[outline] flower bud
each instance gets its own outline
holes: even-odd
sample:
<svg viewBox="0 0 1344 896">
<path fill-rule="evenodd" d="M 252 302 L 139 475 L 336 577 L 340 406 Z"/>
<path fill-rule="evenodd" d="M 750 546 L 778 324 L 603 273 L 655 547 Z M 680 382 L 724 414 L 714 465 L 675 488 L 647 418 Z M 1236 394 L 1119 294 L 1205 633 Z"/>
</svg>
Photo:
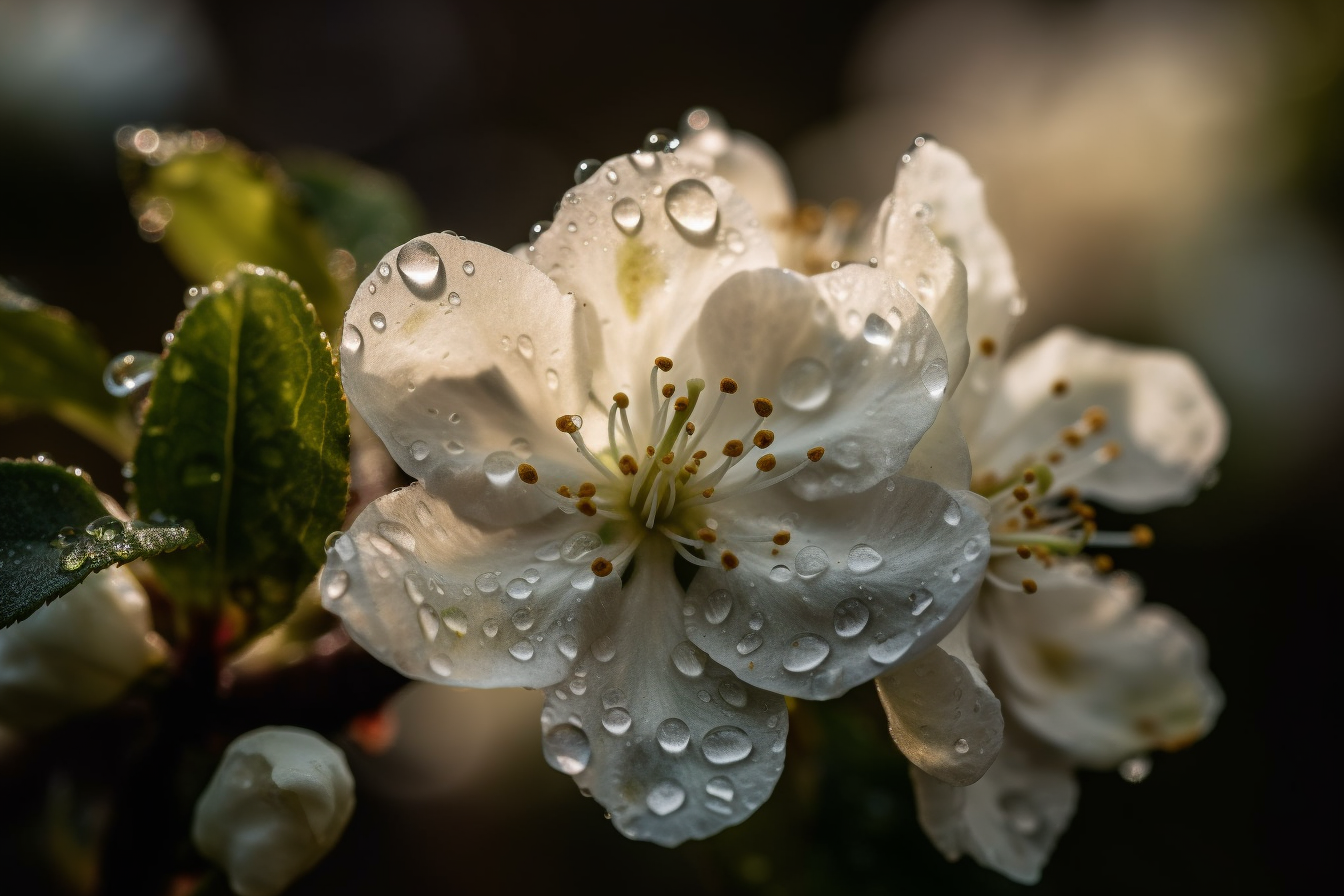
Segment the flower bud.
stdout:
<svg viewBox="0 0 1344 896">
<path fill-rule="evenodd" d="M 92 574 L 76 588 L 8 628 L 0 629 L 0 723 L 22 731 L 46 727 L 68 716 L 112 702 L 150 665 L 161 657 L 160 641 L 151 632 L 147 598 L 134 577 L 122 568 L 112 568 Z"/>
<path fill-rule="evenodd" d="M 309 730 L 290 727 L 264 727 L 242 735 L 228 746 L 217 770 L 196 805 L 192 835 L 199 852 L 225 869 L 232 889 L 240 896 L 270 896 L 280 893 L 321 858 L 337 842 L 354 809 L 354 781 L 344 756 L 337 747 Z"/>
</svg>

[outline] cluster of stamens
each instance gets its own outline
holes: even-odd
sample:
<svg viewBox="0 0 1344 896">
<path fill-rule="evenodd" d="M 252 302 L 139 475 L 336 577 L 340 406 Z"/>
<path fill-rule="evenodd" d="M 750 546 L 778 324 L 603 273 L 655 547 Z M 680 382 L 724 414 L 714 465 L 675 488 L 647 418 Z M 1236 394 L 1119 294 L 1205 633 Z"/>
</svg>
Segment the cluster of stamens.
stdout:
<svg viewBox="0 0 1344 896">
<path fill-rule="evenodd" d="M 761 425 L 775 410 L 769 398 L 754 398 L 750 423 L 739 436 L 724 441 L 717 462 L 700 445 L 718 422 L 722 410 L 740 388 L 733 378 L 721 378 L 715 401 L 699 424 L 692 419 L 707 384 L 699 378 L 685 381 L 685 394 L 679 396 L 673 383 L 660 383 L 660 374 L 672 370 L 672 359 L 656 357 L 649 379 L 649 400 L 655 409 L 646 444 L 636 441 L 627 413 L 631 400 L 625 392 L 615 393 L 607 412 L 607 448 L 595 454 L 582 438 L 583 419 L 570 413 L 556 419 L 556 428 L 574 441 L 577 450 L 601 476 L 598 482 L 584 481 L 576 487 L 543 483 L 541 474 L 532 464 L 518 464 L 518 477 L 525 484 L 538 486 L 565 511 L 638 523 L 630 544 L 616 558 L 599 558 L 592 563 L 593 572 L 601 577 L 623 567 L 644 536 L 655 530 L 664 535 L 683 558 L 695 565 L 733 570 L 740 564 L 739 556 L 721 542 L 770 544 L 774 553 L 790 540 L 787 530 L 758 536 L 734 534 L 729 538 L 716 530 L 713 520 L 695 509 L 782 483 L 823 458 L 825 448 L 814 447 L 788 469 L 775 473 L 781 460 L 767 451 L 775 441 L 775 433 Z M 755 452 L 753 473 L 734 475 Z M 717 560 L 706 559 L 717 550 Z"/>
</svg>

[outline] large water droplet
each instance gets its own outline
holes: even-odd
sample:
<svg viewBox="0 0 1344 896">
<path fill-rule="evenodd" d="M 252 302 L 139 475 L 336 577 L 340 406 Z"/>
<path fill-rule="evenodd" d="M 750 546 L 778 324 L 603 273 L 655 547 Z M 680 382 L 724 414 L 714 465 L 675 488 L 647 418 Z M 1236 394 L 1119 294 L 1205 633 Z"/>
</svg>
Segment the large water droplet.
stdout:
<svg viewBox="0 0 1344 896">
<path fill-rule="evenodd" d="M 727 678 L 720 682 L 718 689 L 720 696 L 730 705 L 737 708 L 745 707 L 748 697 L 746 690 L 740 682 L 732 678 Z"/>
<path fill-rule="evenodd" d="M 942 395 L 948 383 L 948 369 L 946 360 L 940 357 L 935 357 L 926 364 L 921 373 L 921 378 L 926 388 L 931 396 L 937 397 Z"/>
<path fill-rule="evenodd" d="M 337 570 L 326 578 L 323 584 L 323 596 L 328 600 L 335 600 L 344 596 L 348 589 L 350 578 L 348 572 L 344 570 Z"/>
<path fill-rule="evenodd" d="M 679 809 L 685 801 L 685 792 L 678 784 L 668 781 L 664 781 L 653 787 L 646 796 L 646 803 L 651 812 L 659 816 L 665 816 Z"/>
<path fill-rule="evenodd" d="M 596 533 L 585 531 L 580 531 L 569 536 L 561 547 L 560 556 L 564 559 L 571 562 L 580 562 L 589 554 L 602 546 L 602 539 Z"/>
<path fill-rule="evenodd" d="M 687 723 L 677 718 L 668 718 L 659 725 L 656 734 L 657 741 L 662 749 L 673 754 L 681 753 L 689 744 L 691 733 Z"/>
<path fill-rule="evenodd" d="M 964 738 L 959 738 L 954 744 L 954 749 L 957 754 L 965 754 L 969 752 L 970 748 L 969 742 Z"/>
<path fill-rule="evenodd" d="M 124 397 L 152 381 L 157 374 L 159 359 L 158 354 L 142 351 L 129 351 L 116 356 L 105 366 L 103 374 L 103 385 L 107 392 L 116 397 Z"/>
<path fill-rule="evenodd" d="M 839 603 L 834 610 L 834 627 L 837 634 L 847 638 L 856 636 L 864 630 L 870 618 L 870 611 L 864 603 L 856 598 L 847 598 Z"/>
<path fill-rule="evenodd" d="M 573 635 L 566 634 L 560 636 L 556 642 L 557 648 L 562 655 L 571 660 L 577 656 L 579 646 L 577 640 Z"/>
<path fill-rule="evenodd" d="M 725 590 L 719 589 L 710 593 L 706 600 L 704 614 L 706 621 L 713 625 L 723 622 L 731 612 L 732 606 L 731 595 Z"/>
<path fill-rule="evenodd" d="M 768 574 L 771 581 L 777 583 L 784 583 L 789 581 L 793 577 L 793 573 L 788 566 L 780 564 L 773 567 Z"/>
<path fill-rule="evenodd" d="M 414 552 L 416 545 L 415 539 L 409 528 L 402 524 L 390 521 L 383 521 L 378 524 L 377 528 L 380 535 L 393 544 L 408 552 Z"/>
<path fill-rule="evenodd" d="M 526 631 L 531 629 L 534 623 L 534 616 L 530 609 L 523 607 L 514 612 L 511 617 L 511 622 L 518 631 Z"/>
<path fill-rule="evenodd" d="M 485 595 L 492 594 L 499 590 L 499 585 L 498 578 L 494 572 L 487 572 L 479 575 L 474 582 L 476 588 L 480 593 Z"/>
<path fill-rule="evenodd" d="M 603 727 L 613 735 L 621 735 L 628 731 L 632 723 L 632 718 L 629 712 L 623 707 L 617 706 L 606 710 L 603 715 L 602 720 Z"/>
<path fill-rule="evenodd" d="M 753 747 L 750 737 L 742 729 L 732 726 L 721 726 L 708 731 L 701 742 L 701 750 L 707 760 L 716 765 L 725 765 L 745 759 L 751 752 Z"/>
<path fill-rule="evenodd" d="M 384 331 L 387 325 L 385 315 L 380 312 L 374 312 L 370 317 L 370 324 L 375 331 L 380 333 Z"/>
<path fill-rule="evenodd" d="M 411 444 L 410 448 L 413 459 L 418 461 L 422 461 L 426 459 L 430 452 L 430 446 L 424 440 L 417 440 Z"/>
<path fill-rule="evenodd" d="M 921 615 L 933 602 L 933 594 L 926 588 L 921 588 L 910 594 L 911 606 L 911 614 L 917 616 Z"/>
<path fill-rule="evenodd" d="M 518 464 L 517 459 L 511 451 L 496 451 L 487 456 L 483 463 L 483 469 L 490 482 L 497 486 L 502 487 L 516 479 Z"/>
<path fill-rule="evenodd" d="M 532 595 L 533 591 L 532 585 L 525 579 L 520 577 L 510 580 L 506 586 L 506 593 L 512 598 L 519 600 L 523 600 L 528 598 Z"/>
<path fill-rule="evenodd" d="M 903 656 L 913 642 L 914 636 L 911 632 L 899 632 L 891 635 L 879 637 L 870 646 L 868 651 L 870 658 L 877 662 L 885 664 L 894 662 Z"/>
<path fill-rule="evenodd" d="M 704 662 L 697 648 L 688 641 L 683 641 L 672 650 L 672 660 L 677 669 L 683 674 L 689 677 L 697 677 L 703 674 L 705 667 Z"/>
<path fill-rule="evenodd" d="M 592 645 L 591 651 L 595 659 L 601 662 L 608 662 L 614 658 L 616 650 L 614 641 L 609 635 L 603 635 L 596 639 Z"/>
<path fill-rule="evenodd" d="M 442 612 L 442 618 L 444 625 L 458 637 L 464 637 L 469 630 L 468 619 L 465 612 L 460 607 L 449 607 Z"/>
<path fill-rule="evenodd" d="M 811 633 L 803 633 L 794 636 L 786 649 L 783 664 L 785 669 L 792 672 L 804 672 L 816 668 L 830 653 L 830 644 L 819 636 Z"/>
<path fill-rule="evenodd" d="M 518 641 L 509 648 L 510 654 L 516 659 L 520 661 L 528 661 L 534 656 L 535 650 L 532 644 L 528 639 Z"/>
<path fill-rule="evenodd" d="M 622 232 L 629 236 L 635 235 L 640 229 L 642 225 L 642 212 L 638 202 L 631 198 L 626 197 L 615 203 L 612 209 L 612 217 L 614 222 Z"/>
<path fill-rule="evenodd" d="M 967 541 L 964 547 L 964 555 L 968 561 L 974 561 L 982 553 L 983 546 L 978 539 L 972 539 Z"/>
<path fill-rule="evenodd" d="M 708 781 L 705 788 L 707 793 L 711 796 L 726 801 L 732 801 L 735 795 L 735 791 L 731 782 L 728 778 L 721 776 L 716 776 Z"/>
<path fill-rule="evenodd" d="M 443 267 L 440 257 L 434 247 L 425 240 L 417 239 L 404 244 L 398 253 L 396 261 L 397 267 L 407 288 L 419 298 L 433 298 L 441 291 L 444 284 Z"/>
<path fill-rule="evenodd" d="M 713 193 L 707 185 L 697 179 L 685 179 L 668 188 L 664 201 L 666 212 L 682 236 L 693 242 L 699 242 L 712 235 L 718 225 L 718 205 Z"/>
<path fill-rule="evenodd" d="M 799 550 L 795 557 L 794 566 L 795 570 L 800 577 L 806 580 L 815 578 L 827 570 L 830 562 L 827 554 L 821 547 L 814 545 L 808 545 Z"/>
<path fill-rule="evenodd" d="M 857 544 L 850 549 L 847 558 L 847 566 L 851 572 L 862 575 L 871 572 L 881 565 L 883 558 L 874 548 L 865 544 Z"/>
<path fill-rule="evenodd" d="M 961 511 L 959 505 L 954 501 L 950 501 L 944 512 L 944 519 L 947 524 L 954 526 L 959 524 L 961 520 Z"/>
<path fill-rule="evenodd" d="M 463 272 L 468 276 L 474 275 L 475 271 L 475 264 L 469 260 L 463 262 L 462 267 Z"/>
<path fill-rule="evenodd" d="M 792 409 L 803 411 L 813 410 L 823 405 L 830 397 L 832 390 L 832 376 L 830 371 L 820 360 L 809 357 L 794 360 L 785 369 L 781 375 L 779 390 L 780 399 Z"/>
<path fill-rule="evenodd" d="M 602 163 L 597 159 L 585 159 L 576 166 L 573 177 L 576 185 L 584 183 L 587 180 L 598 170 Z M 574 195 L 573 193 L 567 193 L 566 197 Z"/>
<path fill-rule="evenodd" d="M 362 334 L 353 324 L 346 324 L 343 333 L 342 346 L 346 351 L 353 352 L 357 352 L 362 348 L 363 342 Z"/>
<path fill-rule="evenodd" d="M 862 332 L 863 338 L 869 343 L 877 346 L 884 347 L 891 345 L 894 340 L 895 332 L 890 323 L 884 318 L 875 314 L 869 314 L 865 322 Z"/>
<path fill-rule="evenodd" d="M 578 727 L 568 724 L 560 724 L 549 730 L 543 739 L 544 757 L 550 766 L 568 775 L 575 775 L 585 770 L 591 759 L 591 746 L 587 735 Z"/>
<path fill-rule="evenodd" d="M 407 573 L 404 578 L 404 587 L 407 595 L 415 605 L 419 605 L 423 604 L 425 600 L 425 593 L 426 584 L 424 578 L 417 573 Z"/>
<path fill-rule="evenodd" d="M 437 675 L 445 678 L 451 676 L 452 670 L 451 665 L 447 659 L 443 657 L 436 656 L 429 659 L 429 666 L 431 671 Z"/>
<path fill-rule="evenodd" d="M 736 649 L 739 654 L 744 656 L 748 655 L 761 647 L 763 643 L 763 637 L 758 633 L 753 631 L 744 635 L 736 645 Z"/>
<path fill-rule="evenodd" d="M 422 605 L 418 611 L 418 617 L 421 629 L 424 636 L 427 640 L 432 642 L 438 635 L 440 628 L 440 620 L 438 615 L 431 607 Z"/>
<path fill-rule="evenodd" d="M 764 624 L 764 617 L 760 610 L 752 613 L 748 621 L 749 628 L 753 631 L 760 631 Z"/>
</svg>

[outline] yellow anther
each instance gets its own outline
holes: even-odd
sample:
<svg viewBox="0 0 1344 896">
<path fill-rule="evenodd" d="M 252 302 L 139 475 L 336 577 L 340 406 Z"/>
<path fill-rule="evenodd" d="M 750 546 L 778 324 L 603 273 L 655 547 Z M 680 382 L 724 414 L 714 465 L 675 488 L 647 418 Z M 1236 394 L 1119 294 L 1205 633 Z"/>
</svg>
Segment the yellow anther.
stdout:
<svg viewBox="0 0 1344 896">
<path fill-rule="evenodd" d="M 653 457 L 655 452 L 655 447 L 650 445 L 646 447 L 646 455 L 649 457 Z"/>
<path fill-rule="evenodd" d="M 1013 489 L 1012 495 L 1020 502 L 1026 502 L 1030 496 L 1029 490 L 1023 486 L 1018 486 Z"/>
<path fill-rule="evenodd" d="M 1032 555 L 1031 549 L 1025 545 L 1021 545 L 1017 547 L 1016 551 L 1019 557 L 1023 559 L 1029 559 Z"/>
<path fill-rule="evenodd" d="M 1135 547 L 1148 547 L 1152 545 L 1154 541 L 1154 532 L 1149 526 L 1142 524 L 1134 526 L 1131 530 L 1131 535 L 1134 540 Z"/>
<path fill-rule="evenodd" d="M 685 426 L 685 430 L 688 435 L 693 435 L 695 431 L 695 425 L 692 421 L 688 421 Z"/>
<path fill-rule="evenodd" d="M 721 379 L 719 386 L 721 392 L 727 394 L 735 394 L 739 387 L 737 382 L 733 378 L 726 377 Z"/>
<path fill-rule="evenodd" d="M 575 421 L 572 415 L 564 415 L 557 418 L 555 425 L 559 431 L 569 434 L 573 434 L 579 430 L 579 426 Z"/>
<path fill-rule="evenodd" d="M 1023 482 L 1027 484 L 1031 484 L 1035 482 L 1037 477 L 1034 471 L 1030 470 L 1025 470 L 1022 475 Z"/>
<path fill-rule="evenodd" d="M 1083 443 L 1083 436 L 1071 428 L 1066 428 L 1061 432 L 1060 437 L 1065 444 L 1072 448 L 1077 448 Z"/>
<path fill-rule="evenodd" d="M 721 555 L 721 563 L 726 570 L 731 570 L 737 568 L 740 562 L 736 555 L 730 551 L 724 551 Z"/>
<path fill-rule="evenodd" d="M 821 460 L 824 454 L 825 449 L 821 445 L 808 450 L 807 455 L 808 460 L 815 463 Z"/>
<path fill-rule="evenodd" d="M 707 457 L 707 452 L 703 450 L 698 450 L 692 454 L 692 458 L 695 460 L 701 460 Z"/>
<path fill-rule="evenodd" d="M 1033 594 L 1037 592 L 1038 586 L 1035 580 L 1030 578 L 1026 578 L 1022 580 L 1022 588 L 1025 593 L 1029 594 Z"/>
<path fill-rule="evenodd" d="M 788 544 L 791 538 L 791 535 L 788 531 L 780 530 L 773 536 L 772 540 L 774 544 L 782 546 Z"/>
<path fill-rule="evenodd" d="M 1070 502 L 1068 505 L 1069 510 L 1085 520 L 1095 520 L 1096 516 L 1096 512 L 1094 508 L 1080 501 L 1075 500 Z"/>
<path fill-rule="evenodd" d="M 1091 433 L 1096 433 L 1102 430 L 1106 425 L 1108 421 L 1108 416 L 1104 408 L 1095 406 L 1087 409 L 1082 416 L 1082 420 Z"/>
<path fill-rule="evenodd" d="M 717 539 L 717 535 L 714 530 L 706 527 L 702 527 L 696 531 L 696 537 L 701 541 L 708 543 L 714 543 Z"/>
<path fill-rule="evenodd" d="M 683 472 L 689 476 L 696 473 L 698 469 L 697 465 L 689 463 L 682 467 Z"/>
<path fill-rule="evenodd" d="M 629 455 L 623 455 L 618 462 L 618 468 L 623 474 L 630 475 L 635 475 L 638 471 L 638 466 L 634 458 Z"/>
<path fill-rule="evenodd" d="M 731 457 L 737 457 L 741 455 L 744 449 L 743 443 L 739 440 L 733 439 L 725 443 L 721 452 L 726 456 Z"/>
<path fill-rule="evenodd" d="M 753 400 L 753 407 L 757 415 L 762 418 L 767 418 L 773 413 L 773 404 L 768 398 L 758 398 Z"/>
<path fill-rule="evenodd" d="M 618 408 L 625 409 L 629 407 L 629 398 L 627 394 L 623 392 L 617 392 L 612 399 Z"/>
<path fill-rule="evenodd" d="M 712 496 L 714 492 L 714 488 L 710 487 L 705 489 L 701 493 L 701 497 L 708 498 Z"/>
<path fill-rule="evenodd" d="M 558 494 L 564 497 L 569 498 L 573 496 L 570 489 L 567 485 L 562 485 L 557 488 Z"/>
<path fill-rule="evenodd" d="M 1112 571 L 1114 567 L 1114 561 L 1109 555 L 1099 554 L 1094 557 L 1094 566 L 1097 572 L 1102 573 L 1107 573 Z"/>
<path fill-rule="evenodd" d="M 759 448 L 764 449 L 770 446 L 773 442 L 775 438 L 773 431 L 763 429 L 759 431 L 754 435 L 752 440 L 754 445 Z"/>
<path fill-rule="evenodd" d="M 990 337 L 983 337 L 979 342 L 979 349 L 984 356 L 992 356 L 996 350 L 997 346 L 996 341 Z"/>
<path fill-rule="evenodd" d="M 772 454 L 765 454 L 756 461 L 756 465 L 757 469 L 763 472 L 768 472 L 773 470 L 776 465 L 776 457 Z"/>
<path fill-rule="evenodd" d="M 671 370 L 673 366 L 673 362 L 670 358 L 663 356 L 659 356 L 654 359 L 654 365 L 664 372 L 667 372 Z"/>
<path fill-rule="evenodd" d="M 535 467 L 526 463 L 522 463 L 518 465 L 517 472 L 519 479 L 527 484 L 536 484 L 539 480 L 539 474 Z"/>
<path fill-rule="evenodd" d="M 594 483 L 590 482 L 582 482 L 577 493 L 580 498 L 586 498 L 594 496 L 596 493 L 596 487 Z"/>
<path fill-rule="evenodd" d="M 664 398 L 671 398 L 675 391 L 675 387 L 670 383 L 663 385 L 661 392 Z"/>
<path fill-rule="evenodd" d="M 597 509 L 595 505 L 590 498 L 581 498 L 576 503 L 576 508 L 585 515 L 591 517 L 596 515 Z"/>
<path fill-rule="evenodd" d="M 1052 384 L 1051 389 L 1052 393 L 1057 397 L 1061 397 L 1067 394 L 1069 390 L 1069 382 L 1065 379 L 1058 379 Z"/>
<path fill-rule="evenodd" d="M 661 462 L 665 465 L 671 465 L 675 459 L 675 456 L 673 452 L 669 452 L 661 458 Z"/>
<path fill-rule="evenodd" d="M 591 564 L 592 572 L 599 577 L 606 577 L 613 571 L 614 567 L 610 561 L 602 557 L 597 557 Z"/>
<path fill-rule="evenodd" d="M 689 400 L 684 396 L 679 396 L 673 404 L 674 411 L 681 412 L 686 411 L 689 406 Z"/>
</svg>

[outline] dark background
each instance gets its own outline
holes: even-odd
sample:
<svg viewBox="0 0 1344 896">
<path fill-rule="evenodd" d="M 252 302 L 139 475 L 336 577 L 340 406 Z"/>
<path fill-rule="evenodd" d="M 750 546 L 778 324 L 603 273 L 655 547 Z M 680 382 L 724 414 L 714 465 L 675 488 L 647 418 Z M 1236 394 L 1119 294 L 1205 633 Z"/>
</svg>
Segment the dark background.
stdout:
<svg viewBox="0 0 1344 896">
<path fill-rule="evenodd" d="M 1218 485 L 1192 506 L 1152 515 L 1158 546 L 1116 558 L 1147 582 L 1149 599 L 1176 606 L 1204 632 L 1228 705 L 1211 735 L 1183 753 L 1157 756 L 1151 779 L 1135 787 L 1112 773 L 1083 773 L 1081 806 L 1038 892 L 1296 892 L 1324 872 L 1336 842 L 1339 794 L 1330 697 L 1340 619 L 1334 510 L 1340 506 L 1344 209 L 1344 28 L 1332 3 L 1152 4 L 1031 2 L 957 7 L 939 19 L 917 4 L 415 3 L 150 2 L 0 3 L 0 276 L 91 323 L 110 350 L 157 348 L 187 286 L 156 247 L 140 240 L 117 174 L 112 132 L 121 123 L 215 127 L 262 152 L 317 145 L 402 175 L 429 211 L 429 225 L 507 248 L 562 195 L 577 160 L 629 151 L 652 126 L 674 127 L 688 105 L 710 104 L 793 161 L 799 196 L 825 202 L 868 189 L 852 172 L 896 158 L 911 135 L 929 130 L 965 154 L 986 179 L 991 209 L 1015 250 L 1030 306 L 1019 339 L 1067 319 L 1119 338 L 1174 345 L 1195 354 L 1230 409 L 1233 436 Z M 643 892 L 1005 892 L 1018 889 L 968 862 L 947 868 L 914 825 L 906 780 L 870 688 L 861 688 L 835 705 L 796 713 L 786 773 L 774 798 L 746 825 L 673 852 L 625 841 L 539 757 L 534 717 L 464 782 L 418 789 L 395 774 L 360 776 L 360 807 L 340 846 L 292 892 L 637 889 Z M 0 457 L 47 452 L 88 469 L 105 489 L 118 481 L 115 462 L 49 420 L 0 425 Z M 1125 215 L 1078 205 L 1093 180 L 1134 176 Z M 38 859 L 0 841 L 0 875 L 51 887 Z M 1108 147 L 1133 138 L 1158 148 L 1130 170 L 1100 160 Z M 1253 75 L 1254 89 L 1215 92 L 1228 73 Z M 1047 227 L 1067 207 L 1068 245 Z M 1081 136 L 1050 142 L 1071 121 Z M 1030 63 L 1038 73 L 1006 94 Z M 1143 134 L 1166 114 L 1173 127 Z"/>
</svg>

